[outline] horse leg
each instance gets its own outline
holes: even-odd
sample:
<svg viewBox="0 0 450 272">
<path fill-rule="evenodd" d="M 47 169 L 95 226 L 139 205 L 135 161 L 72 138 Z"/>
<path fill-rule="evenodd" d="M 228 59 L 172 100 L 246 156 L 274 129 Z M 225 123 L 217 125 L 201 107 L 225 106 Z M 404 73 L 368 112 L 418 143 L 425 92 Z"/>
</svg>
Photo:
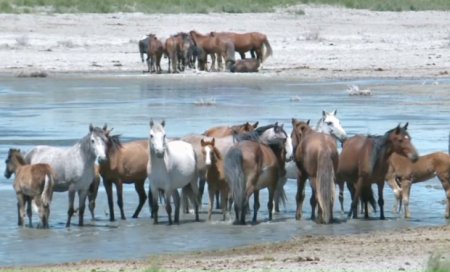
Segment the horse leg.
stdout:
<svg viewBox="0 0 450 272">
<path fill-rule="evenodd" d="M 383 181 L 378 183 L 378 202 L 380 209 L 380 219 L 383 220 L 385 219 L 384 212 L 384 202 L 383 195 L 384 179 Z"/>
<path fill-rule="evenodd" d="M 216 202 L 216 209 L 220 209 L 221 207 L 220 196 L 220 192 L 218 191 L 215 192 Z"/>
<path fill-rule="evenodd" d="M 117 203 L 119 207 L 121 215 L 121 219 L 124 220 L 126 219 L 123 208 L 123 184 L 121 180 L 118 180 L 116 183 Z"/>
<path fill-rule="evenodd" d="M 76 191 L 72 188 L 69 188 L 69 192 L 68 193 L 69 197 L 69 201 L 68 218 L 66 223 L 66 227 L 70 227 L 71 222 L 71 218 L 73 215 L 75 210 L 74 209 L 74 203 L 75 195 Z"/>
<path fill-rule="evenodd" d="M 25 199 L 26 199 L 27 207 L 27 215 L 29 222 L 29 226 L 31 229 L 32 225 L 32 198 L 28 196 L 26 196 Z"/>
<path fill-rule="evenodd" d="M 296 203 L 297 201 L 296 214 L 296 220 L 300 220 L 302 216 L 302 207 L 305 196 L 305 191 L 306 173 L 301 173 L 301 171 L 298 171 L 297 184 Z"/>
<path fill-rule="evenodd" d="M 159 190 L 156 188 L 151 188 L 151 184 L 149 187 L 149 204 L 151 207 L 151 217 L 153 218 L 153 222 L 154 224 L 158 224 L 158 208 L 159 210 L 158 200 Z"/>
<path fill-rule="evenodd" d="M 91 184 L 88 191 L 88 205 L 91 215 L 92 220 L 94 221 L 95 219 L 95 209 L 96 199 L 98 192 L 100 180 L 96 178 L 95 177 Z"/>
<path fill-rule="evenodd" d="M 259 190 L 255 190 L 253 194 L 254 202 L 253 212 L 253 216 L 252 223 L 255 224 L 257 223 L 257 214 L 260 207 L 259 196 Z"/>
<path fill-rule="evenodd" d="M 268 204 L 267 204 L 269 216 L 269 221 L 272 221 L 273 217 L 272 212 L 274 204 L 273 202 L 274 196 L 274 194 L 275 188 L 270 188 L 269 186 L 268 191 Z"/>
<path fill-rule="evenodd" d="M 343 215 L 345 213 L 344 208 L 344 182 L 338 182 L 339 194 L 339 196 L 338 196 L 341 209 L 341 215 Z"/>
<path fill-rule="evenodd" d="M 110 221 L 115 221 L 114 210 L 113 200 L 112 189 L 112 183 L 110 180 L 104 179 L 103 182 L 104 187 L 107 194 L 109 210 L 110 214 Z"/>
<path fill-rule="evenodd" d="M 313 221 L 316 219 L 315 214 L 316 209 L 317 205 L 316 192 L 316 188 L 315 183 L 316 185 L 316 179 L 314 178 L 310 178 L 311 187 L 312 189 L 312 193 L 310 198 L 311 212 L 311 220 Z M 320 207 L 319 205 L 319 209 L 320 211 Z M 319 216 L 320 218 L 320 215 Z"/>
<path fill-rule="evenodd" d="M 139 203 L 132 217 L 133 218 L 138 218 L 138 216 L 147 198 L 147 195 L 146 195 L 144 186 L 145 180 L 138 180 L 140 181 L 135 181 L 135 189 L 138 194 L 139 199 Z"/>
<path fill-rule="evenodd" d="M 353 216 L 354 219 L 358 218 L 358 214 L 357 210 L 358 202 L 360 197 L 362 184 L 363 182 L 363 178 L 361 177 L 359 177 L 355 185 L 354 186 L 355 187 L 350 190 L 353 191 L 353 195 L 352 200 L 350 212 L 349 211 L 348 218 L 349 218 Z M 352 185 L 349 185 L 349 182 L 348 184 L 349 190 L 351 186 L 352 188 Z"/>
<path fill-rule="evenodd" d="M 227 207 L 228 199 L 228 195 L 229 193 L 227 188 L 220 188 L 221 198 L 221 205 L 223 217 L 223 221 L 227 220 L 226 219 Z"/>
<path fill-rule="evenodd" d="M 79 206 L 79 226 L 83 226 L 84 224 L 84 216 L 85 206 L 87 195 L 87 191 L 83 190 L 78 190 Z"/>
<path fill-rule="evenodd" d="M 210 184 L 208 184 L 208 192 L 209 198 L 208 215 L 208 220 L 211 221 L 212 211 L 214 203 L 215 190 L 214 190 Z"/>
<path fill-rule="evenodd" d="M 174 203 L 175 207 L 174 218 L 174 222 L 175 224 L 179 224 L 180 212 L 180 196 L 178 192 L 178 190 L 174 190 L 173 194 L 172 192 L 172 196 Z"/>
<path fill-rule="evenodd" d="M 215 53 L 212 53 L 210 54 L 211 58 L 211 64 L 210 71 L 217 71 L 216 68 L 216 58 Z"/>
<path fill-rule="evenodd" d="M 171 225 L 172 225 L 172 208 L 170 202 L 170 196 L 173 195 L 169 192 L 165 192 L 165 205 L 166 211 L 168 218 L 168 224 Z"/>
<path fill-rule="evenodd" d="M 401 188 L 402 196 L 402 200 L 404 207 L 404 217 L 406 218 L 410 218 L 409 201 L 411 187 L 412 183 L 410 179 L 406 179 L 402 180 L 402 190 Z"/>
<path fill-rule="evenodd" d="M 245 59 L 246 57 L 245 56 L 245 52 L 239 52 L 241 59 Z"/>
</svg>

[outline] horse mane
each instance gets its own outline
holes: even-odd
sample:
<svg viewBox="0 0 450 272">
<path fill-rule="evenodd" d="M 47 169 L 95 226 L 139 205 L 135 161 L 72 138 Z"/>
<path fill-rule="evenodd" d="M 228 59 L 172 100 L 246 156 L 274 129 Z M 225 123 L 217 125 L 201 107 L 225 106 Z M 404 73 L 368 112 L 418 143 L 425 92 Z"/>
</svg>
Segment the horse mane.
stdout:
<svg viewBox="0 0 450 272">
<path fill-rule="evenodd" d="M 108 153 L 109 151 L 112 155 L 113 154 L 117 151 L 122 148 L 122 144 L 120 140 L 120 134 L 118 134 L 116 135 L 108 136 Z"/>
<path fill-rule="evenodd" d="M 234 134 L 234 141 L 239 142 L 244 140 L 257 141 L 262 134 L 267 130 L 275 127 L 274 123 L 269 125 L 259 127 L 254 130 L 250 132 L 246 132 L 238 134 Z"/>
<path fill-rule="evenodd" d="M 400 127 L 396 127 L 387 131 L 384 135 L 368 135 L 367 138 L 372 140 L 373 144 L 370 164 L 371 162 L 371 170 L 375 169 L 377 162 L 384 152 L 383 152 L 386 148 L 386 144 L 389 138 L 389 135 L 395 130 L 400 129 L 400 132 L 405 134 L 409 136 L 408 132 Z"/>
</svg>

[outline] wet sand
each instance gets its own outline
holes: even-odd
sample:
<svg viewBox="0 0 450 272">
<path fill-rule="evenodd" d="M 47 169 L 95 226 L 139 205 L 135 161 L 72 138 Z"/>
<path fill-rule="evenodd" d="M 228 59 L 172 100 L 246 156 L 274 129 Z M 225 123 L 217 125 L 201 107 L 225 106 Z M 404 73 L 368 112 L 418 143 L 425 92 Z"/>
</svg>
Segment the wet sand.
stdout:
<svg viewBox="0 0 450 272">
<path fill-rule="evenodd" d="M 13 15 L 0 15 L 3 27 L 0 37 L 0 73 L 7 75 L 42 71 L 51 76 L 60 73 L 79 73 L 83 74 L 102 73 L 140 75 L 145 66 L 140 62 L 136 43 L 144 34 L 153 33 L 164 38 L 173 33 L 195 29 L 202 32 L 227 30 L 240 32 L 257 31 L 267 33 L 275 54 L 266 61 L 260 74 L 249 77 L 239 75 L 239 79 L 261 77 L 282 78 L 323 79 L 399 77 L 429 78 L 449 77 L 450 67 L 450 13 L 436 11 L 414 12 L 376 12 L 325 7 L 299 6 L 305 11 L 305 15 L 299 15 L 294 9 L 268 14 L 148 15 L 141 14 Z M 446 226 L 364 233 L 353 235 L 330 235 L 293 237 L 289 242 L 253 246 L 228 250 L 154 256 L 147 260 L 112 262 L 99 260 L 77 263 L 66 263 L 54 266 L 42 266 L 34 270 L 51 271 L 129 271 L 150 269 L 192 270 L 261 270 L 273 269 L 328 271 L 393 270 L 422 271 L 433 254 L 443 252 L 447 259 L 450 246 L 449 232 L 450 228 Z M 190 72 L 177 75 L 161 75 L 161 78 L 201 77 L 213 79 L 217 74 Z"/>
</svg>

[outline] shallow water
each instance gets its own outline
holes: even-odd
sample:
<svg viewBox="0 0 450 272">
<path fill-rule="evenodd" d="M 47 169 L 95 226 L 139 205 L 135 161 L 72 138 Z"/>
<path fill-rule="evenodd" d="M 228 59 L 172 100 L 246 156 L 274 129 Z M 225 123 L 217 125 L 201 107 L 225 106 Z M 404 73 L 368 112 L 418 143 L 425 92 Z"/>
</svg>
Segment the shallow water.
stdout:
<svg viewBox="0 0 450 272">
<path fill-rule="evenodd" d="M 201 132 L 214 125 L 259 121 L 261 125 L 277 121 L 282 122 L 290 133 L 290 118 L 311 119 L 313 125 L 321 115 L 321 111 L 338 109 L 338 114 L 348 134 L 362 133 L 381 134 L 400 123 L 409 122 L 409 131 L 420 154 L 448 150 L 450 110 L 450 80 L 376 80 L 307 82 L 241 75 L 221 76 L 219 80 L 201 76 L 191 79 L 180 77 L 121 76 L 64 77 L 39 79 L 0 78 L 0 157 L 5 158 L 9 147 L 16 147 L 26 151 L 38 144 L 45 144 L 66 146 L 71 145 L 86 134 L 90 123 L 100 126 L 106 123 L 122 136 L 123 141 L 147 137 L 149 119 L 166 119 L 167 136 L 174 137 Z M 342 220 L 337 202 L 334 210 L 338 223 L 330 225 L 317 225 L 309 219 L 310 209 L 309 200 L 304 203 L 304 220 L 294 221 L 295 208 L 294 197 L 296 186 L 292 179 L 286 185 L 288 205 L 268 223 L 264 201 L 265 191 L 261 193 L 260 223 L 255 226 L 232 226 L 231 221 L 221 222 L 219 210 L 214 214 L 212 222 L 207 222 L 207 201 L 204 197 L 200 223 L 193 222 L 193 215 L 182 215 L 181 224 L 176 226 L 154 225 L 150 222 L 148 204 L 144 206 L 139 219 L 109 222 L 106 195 L 102 187 L 98 196 L 95 221 L 91 221 L 88 212 L 85 216 L 87 226 L 81 228 L 75 225 L 68 229 L 64 227 L 67 213 L 67 193 L 55 193 L 51 209 L 50 230 L 18 228 L 15 195 L 11 186 L 12 181 L 0 176 L 0 183 L 0 234 L 0 266 L 27 265 L 68 262 L 89 259 L 136 259 L 159 253 L 215 249 L 255 243 L 281 241 L 297 235 L 345 234 L 448 224 L 444 218 L 445 198 L 439 182 L 435 179 L 413 186 L 411 194 L 412 220 L 405 220 L 392 212 L 393 193 L 385 186 L 386 221 L 377 220 L 379 214 L 373 214 L 371 220 Z M 125 213 L 130 218 L 137 204 L 137 196 L 132 185 L 125 185 Z M 373 97 L 349 96 L 346 92 L 347 86 L 352 84 L 372 89 Z M 216 102 L 209 106 L 198 106 L 200 100 Z M 349 207 L 349 196 L 346 192 L 345 208 Z M 310 192 L 308 187 L 305 199 L 309 199 Z M 2 162 L 0 169 L 3 174 L 4 166 Z M 115 206 L 116 218 L 119 209 Z M 34 224 L 39 221 L 34 215 Z"/>
</svg>

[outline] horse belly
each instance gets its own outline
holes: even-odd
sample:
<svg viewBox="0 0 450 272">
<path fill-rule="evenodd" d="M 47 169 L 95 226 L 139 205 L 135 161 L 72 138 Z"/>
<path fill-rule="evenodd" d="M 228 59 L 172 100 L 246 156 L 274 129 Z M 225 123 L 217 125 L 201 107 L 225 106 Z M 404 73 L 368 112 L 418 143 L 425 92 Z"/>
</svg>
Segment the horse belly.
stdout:
<svg viewBox="0 0 450 272">
<path fill-rule="evenodd" d="M 258 178 L 257 185 L 256 183 L 255 187 L 257 190 L 268 187 L 271 185 L 276 183 L 277 181 L 276 174 L 276 170 L 272 167 L 264 167 L 261 172 Z"/>
</svg>

